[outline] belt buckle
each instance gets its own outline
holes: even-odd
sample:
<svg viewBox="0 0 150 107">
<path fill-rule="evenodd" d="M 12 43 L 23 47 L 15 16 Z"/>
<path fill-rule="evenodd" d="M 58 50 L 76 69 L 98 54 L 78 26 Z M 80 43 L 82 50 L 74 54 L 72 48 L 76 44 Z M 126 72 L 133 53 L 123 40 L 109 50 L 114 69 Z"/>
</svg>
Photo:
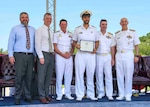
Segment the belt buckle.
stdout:
<svg viewBox="0 0 150 107">
<path fill-rule="evenodd" d="M 28 55 L 27 51 L 25 54 L 26 55 Z"/>
<path fill-rule="evenodd" d="M 126 51 L 122 50 L 121 49 L 121 53 L 124 53 Z"/>
<path fill-rule="evenodd" d="M 104 53 L 103 52 L 102 56 L 106 56 L 108 54 Z"/>
</svg>

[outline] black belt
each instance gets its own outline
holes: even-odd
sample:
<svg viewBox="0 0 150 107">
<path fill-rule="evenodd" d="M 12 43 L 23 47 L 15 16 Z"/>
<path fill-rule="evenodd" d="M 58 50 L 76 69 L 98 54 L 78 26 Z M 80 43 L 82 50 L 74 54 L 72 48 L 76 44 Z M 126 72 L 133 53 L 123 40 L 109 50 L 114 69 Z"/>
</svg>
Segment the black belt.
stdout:
<svg viewBox="0 0 150 107">
<path fill-rule="evenodd" d="M 14 52 L 17 53 L 28 55 L 33 55 L 33 53 L 25 52 Z"/>
<path fill-rule="evenodd" d="M 54 54 L 54 52 L 50 52 L 42 51 L 44 53 L 50 54 Z"/>
</svg>

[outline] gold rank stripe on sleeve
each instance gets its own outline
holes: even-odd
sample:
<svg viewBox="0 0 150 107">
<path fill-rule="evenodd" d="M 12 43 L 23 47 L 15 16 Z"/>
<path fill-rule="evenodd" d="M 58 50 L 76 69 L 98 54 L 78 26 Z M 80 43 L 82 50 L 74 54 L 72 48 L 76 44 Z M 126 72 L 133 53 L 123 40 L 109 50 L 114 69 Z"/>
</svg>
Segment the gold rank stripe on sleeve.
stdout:
<svg viewBox="0 0 150 107">
<path fill-rule="evenodd" d="M 135 30 L 131 29 L 128 30 L 135 32 Z"/>
<path fill-rule="evenodd" d="M 114 33 L 116 34 L 120 32 L 120 30 L 116 32 Z"/>
</svg>

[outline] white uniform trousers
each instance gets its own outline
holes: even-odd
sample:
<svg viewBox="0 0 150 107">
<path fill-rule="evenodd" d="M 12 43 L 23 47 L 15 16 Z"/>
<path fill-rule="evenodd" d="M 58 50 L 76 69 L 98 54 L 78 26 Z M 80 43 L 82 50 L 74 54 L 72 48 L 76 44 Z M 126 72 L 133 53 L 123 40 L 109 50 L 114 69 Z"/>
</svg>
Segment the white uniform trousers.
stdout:
<svg viewBox="0 0 150 107">
<path fill-rule="evenodd" d="M 96 63 L 96 59 L 95 54 L 89 53 L 91 52 L 86 52 L 78 51 L 75 57 L 75 70 L 76 76 L 75 81 L 76 79 L 75 88 L 75 92 L 77 97 L 82 98 L 84 97 L 85 93 L 84 94 L 85 90 L 84 81 L 84 75 L 86 69 L 86 80 L 87 92 L 86 90 L 87 97 L 95 97 L 94 84 L 94 75 Z"/>
<path fill-rule="evenodd" d="M 116 65 L 117 81 L 119 93 L 119 96 L 122 97 L 131 97 L 132 95 L 132 83 L 134 68 L 134 56 L 133 52 L 121 53 L 117 52 L 116 55 Z"/>
<path fill-rule="evenodd" d="M 64 77 L 65 93 L 66 97 L 67 96 L 71 95 L 71 85 L 73 70 L 73 61 L 71 56 L 69 59 L 66 59 L 61 56 L 57 54 L 56 55 L 56 63 L 55 61 L 56 65 L 56 93 L 58 97 L 62 97 L 63 93 L 62 95 L 62 85 L 63 75 Z"/>
<path fill-rule="evenodd" d="M 106 96 L 112 96 L 113 92 L 113 88 L 112 77 L 112 73 L 111 58 L 111 54 L 97 54 L 96 57 L 96 84 L 97 88 L 98 96 L 104 96 L 105 94 L 105 90 L 103 90 L 106 88 Z M 105 75 L 105 88 L 104 87 L 104 73 Z"/>
</svg>

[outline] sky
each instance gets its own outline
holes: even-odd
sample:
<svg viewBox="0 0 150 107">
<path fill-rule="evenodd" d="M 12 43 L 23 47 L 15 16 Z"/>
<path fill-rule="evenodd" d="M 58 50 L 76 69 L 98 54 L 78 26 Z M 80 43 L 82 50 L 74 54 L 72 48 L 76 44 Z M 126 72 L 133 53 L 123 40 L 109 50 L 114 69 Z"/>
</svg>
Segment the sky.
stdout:
<svg viewBox="0 0 150 107">
<path fill-rule="evenodd" d="M 139 37 L 145 35 L 150 32 L 150 11 L 149 0 L 56 0 L 56 30 L 59 30 L 59 21 L 62 19 L 67 19 L 68 23 L 68 30 L 72 32 L 74 32 L 74 30 L 77 26 L 82 25 L 82 21 L 80 15 L 80 13 L 84 10 L 90 10 L 92 13 L 90 24 L 94 26 L 99 30 L 100 30 L 99 25 L 100 20 L 103 19 L 107 19 L 108 23 L 107 31 L 116 34 L 114 33 L 121 29 L 120 22 L 120 18 L 124 17 L 128 18 L 129 23 L 128 27 L 135 30 L 139 36 Z M 1 0 L 0 7 L 0 50 L 2 47 L 3 51 L 7 50 L 7 46 L 8 42 L 9 34 L 12 28 L 13 27 L 19 24 L 20 24 L 19 15 L 20 13 L 24 11 L 28 13 L 29 15 L 29 25 L 30 25 L 36 28 L 36 29 L 43 25 L 43 16 L 46 11 L 46 0 Z M 50 2 L 54 0 L 49 0 Z"/>
</svg>

